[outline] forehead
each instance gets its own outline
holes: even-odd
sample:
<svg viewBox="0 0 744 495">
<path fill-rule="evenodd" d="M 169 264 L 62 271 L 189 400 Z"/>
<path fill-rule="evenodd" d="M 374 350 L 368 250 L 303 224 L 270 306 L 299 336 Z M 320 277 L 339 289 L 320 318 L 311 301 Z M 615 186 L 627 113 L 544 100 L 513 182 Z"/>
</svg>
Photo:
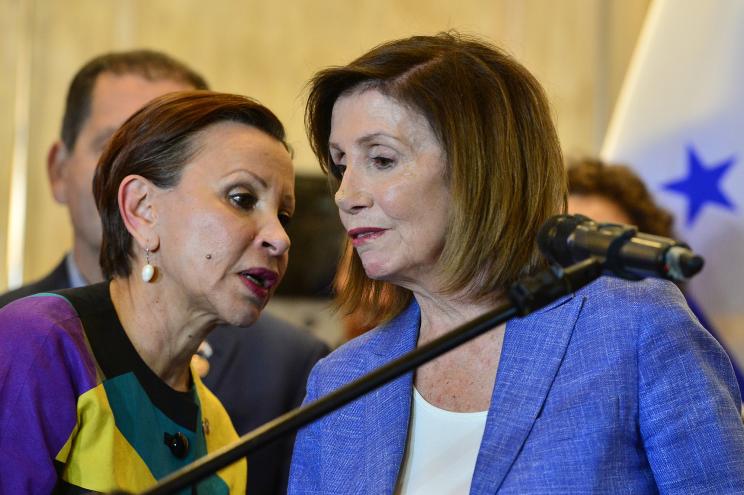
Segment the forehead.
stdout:
<svg viewBox="0 0 744 495">
<path fill-rule="evenodd" d="M 374 88 L 367 88 L 342 94 L 334 103 L 331 120 L 331 140 L 337 138 L 350 137 L 361 132 L 381 132 L 397 134 L 433 134 L 431 127 L 424 115 L 408 106 Z"/>
<path fill-rule="evenodd" d="M 624 211 L 622 207 L 612 200 L 603 196 L 595 194 L 586 195 L 580 194 L 570 194 L 568 198 L 568 212 L 571 214 L 581 214 L 599 222 L 605 222 L 629 224 L 632 222 L 628 214 Z"/>
<path fill-rule="evenodd" d="M 212 124 L 194 135 L 191 141 L 196 152 L 184 171 L 184 177 L 189 174 L 196 176 L 208 176 L 216 178 L 248 172 L 261 178 L 269 188 L 277 188 L 293 196 L 294 186 L 294 170 L 290 155 L 281 142 L 259 129 L 237 122 L 226 121 Z"/>
<path fill-rule="evenodd" d="M 164 94 L 172 92 L 193 89 L 190 85 L 183 82 L 166 79 L 149 80 L 140 75 L 131 73 L 125 74 L 117 74 L 110 72 L 103 72 L 96 79 L 91 95 L 90 112 L 86 123 L 98 127 L 118 127 L 130 116 L 151 100 Z"/>
</svg>

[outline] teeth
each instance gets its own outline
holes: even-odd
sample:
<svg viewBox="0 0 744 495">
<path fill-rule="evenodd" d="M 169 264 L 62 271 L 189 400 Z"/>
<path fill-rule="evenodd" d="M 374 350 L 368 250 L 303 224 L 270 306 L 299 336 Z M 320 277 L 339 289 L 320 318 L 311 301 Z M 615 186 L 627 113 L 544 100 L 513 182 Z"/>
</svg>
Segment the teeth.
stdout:
<svg viewBox="0 0 744 495">
<path fill-rule="evenodd" d="M 244 276 L 263 288 L 267 288 L 266 283 L 267 282 L 262 279 L 258 278 L 252 275 L 245 273 Z"/>
</svg>

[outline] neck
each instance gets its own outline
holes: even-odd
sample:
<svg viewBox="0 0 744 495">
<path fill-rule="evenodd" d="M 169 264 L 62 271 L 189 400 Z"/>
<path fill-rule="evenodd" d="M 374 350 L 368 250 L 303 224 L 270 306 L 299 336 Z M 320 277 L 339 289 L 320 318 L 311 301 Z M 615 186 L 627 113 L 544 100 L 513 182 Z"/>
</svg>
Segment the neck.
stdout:
<svg viewBox="0 0 744 495">
<path fill-rule="evenodd" d="M 423 292 L 414 292 L 414 296 L 420 308 L 421 320 L 419 344 L 428 342 L 452 330 L 457 327 L 478 317 L 495 307 L 495 300 L 479 301 L 474 301 L 463 295 L 450 295 L 434 294 Z"/>
<path fill-rule="evenodd" d="M 505 331 L 505 325 L 500 325 L 423 365 L 416 370 L 414 377 L 415 387 L 428 402 L 445 410 L 461 412 L 483 411 L 488 409 L 497 373 Z M 493 308 L 494 302 L 475 302 L 465 297 L 435 295 L 413 292 L 420 308 L 421 321 L 418 345 L 425 344 L 463 324 L 469 322 Z"/>
<path fill-rule="evenodd" d="M 72 252 L 73 258 L 76 266 L 82 276 L 88 284 L 98 283 L 104 280 L 99 263 L 99 251 L 89 246 L 82 241 L 76 240 Z"/>
<path fill-rule="evenodd" d="M 177 298 L 169 297 L 158 283 L 145 283 L 139 280 L 138 274 L 133 274 L 126 278 L 115 278 L 112 282 L 110 288 L 112 300 L 124 330 L 138 353 L 144 361 L 163 381 L 176 390 L 184 391 L 188 390 L 190 383 L 189 365 L 200 344 L 216 323 L 206 316 L 190 315 L 187 309 L 178 304 Z"/>
</svg>

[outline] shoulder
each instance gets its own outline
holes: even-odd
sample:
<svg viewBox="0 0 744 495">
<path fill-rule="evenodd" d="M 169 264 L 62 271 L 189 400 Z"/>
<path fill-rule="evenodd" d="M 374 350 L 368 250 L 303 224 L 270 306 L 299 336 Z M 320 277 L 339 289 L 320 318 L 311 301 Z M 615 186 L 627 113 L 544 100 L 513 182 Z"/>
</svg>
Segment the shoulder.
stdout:
<svg viewBox="0 0 744 495">
<path fill-rule="evenodd" d="M 87 356 L 84 332 L 80 320 L 71 305 L 63 297 L 47 294 L 25 297 L 13 302 L 0 310 L 0 364 L 0 368 L 12 369 L 19 370 L 18 366 L 22 363 L 35 367 L 32 363 L 38 363 L 44 369 L 63 367 L 67 359 L 60 359 L 60 356 L 66 356 L 70 359 L 74 356 Z M 4 373 L 0 370 L 0 376 Z"/>
<path fill-rule="evenodd" d="M 35 294 L 65 288 L 69 286 L 68 274 L 63 258 L 62 262 L 57 265 L 54 270 L 41 279 L 13 290 L 0 295 L 0 308 L 1 308 L 18 299 Z"/>
<path fill-rule="evenodd" d="M 580 297 L 631 302 L 642 304 L 654 303 L 666 299 L 685 301 L 675 283 L 669 281 L 655 278 L 648 278 L 637 281 L 630 281 L 615 277 L 603 276 L 576 292 Z"/>
<path fill-rule="evenodd" d="M 0 383 L 3 383 L 0 399 L 15 401 L 21 398 L 46 396 L 50 401 L 46 405 L 25 403 L 25 408 L 56 408 L 70 399 L 64 392 L 69 390 L 77 393 L 88 388 L 95 378 L 93 359 L 88 350 L 83 327 L 72 306 L 62 297 L 50 294 L 42 294 L 19 299 L 0 310 Z"/>
<path fill-rule="evenodd" d="M 709 390 L 713 382 L 726 383 L 725 387 L 734 384 L 730 361 L 721 346 L 700 323 L 691 310 L 679 289 L 672 283 L 664 280 L 650 279 L 634 282 L 605 277 L 579 291 L 576 295 L 583 298 L 581 312 L 574 331 L 577 341 L 588 341 L 593 338 L 597 348 L 608 354 L 621 354 L 627 358 L 617 366 L 635 364 L 639 369 L 641 384 L 653 382 L 659 374 L 669 376 L 670 390 L 679 384 L 679 376 L 685 376 L 690 383 L 696 375 L 705 376 L 703 380 L 711 382 L 705 388 Z M 679 367 L 675 372 L 671 371 L 675 366 Z"/>
<path fill-rule="evenodd" d="M 581 298 L 583 304 L 582 313 L 583 318 L 592 317 L 601 318 L 607 323 L 622 321 L 626 323 L 642 323 L 646 326 L 676 315 L 676 318 L 690 319 L 694 318 L 680 290 L 670 281 L 650 278 L 638 281 L 629 281 L 612 277 L 601 277 L 596 281 L 576 292 L 576 297 Z"/>
<path fill-rule="evenodd" d="M 531 338 L 523 338 L 516 340 L 529 349 L 546 334 L 554 338 L 563 335 L 568 339 L 563 370 L 575 369 L 576 373 L 611 376 L 623 376 L 622 380 L 635 376 L 639 368 L 649 364 L 643 358 L 663 349 L 682 349 L 693 341 L 699 342 L 704 346 L 712 345 L 709 335 L 699 324 L 687 305 L 678 288 L 671 282 L 660 280 L 629 281 L 608 277 L 601 277 L 552 307 L 538 311 L 525 319 L 533 324 Z M 518 327 L 520 334 L 524 333 L 525 327 Z M 554 345 L 550 340 L 547 350 Z"/>
<path fill-rule="evenodd" d="M 680 348 L 691 345 L 692 340 L 706 346 L 713 345 L 712 338 L 695 317 L 677 286 L 667 280 L 647 279 L 639 281 L 630 281 L 609 277 L 602 277 L 575 294 L 581 306 L 574 330 L 574 340 L 592 342 L 597 345 L 597 349 L 608 348 L 614 353 L 624 353 L 628 356 L 646 354 L 660 348 Z"/>
<path fill-rule="evenodd" d="M 311 376 L 312 385 L 319 381 L 324 389 L 337 387 L 366 373 L 414 349 L 416 344 L 420 322 L 420 314 L 418 305 L 413 301 L 410 306 L 392 320 L 342 345 L 326 357 L 318 362 Z"/>
<path fill-rule="evenodd" d="M 47 335 L 57 329 L 64 328 L 71 319 L 77 319 L 77 313 L 69 302 L 64 298 L 58 295 L 47 293 L 42 293 L 15 300 L 0 310 L 0 330 L 4 340 L 17 336 L 22 340 L 26 337 Z"/>
</svg>

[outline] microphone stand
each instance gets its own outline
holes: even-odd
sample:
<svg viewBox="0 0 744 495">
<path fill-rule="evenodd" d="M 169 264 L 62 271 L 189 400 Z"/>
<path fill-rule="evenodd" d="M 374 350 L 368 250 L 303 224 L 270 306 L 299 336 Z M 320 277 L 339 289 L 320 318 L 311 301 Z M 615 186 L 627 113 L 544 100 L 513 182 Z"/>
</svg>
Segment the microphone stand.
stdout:
<svg viewBox="0 0 744 495">
<path fill-rule="evenodd" d="M 508 302 L 502 303 L 494 309 L 438 338 L 313 402 L 288 412 L 242 436 L 236 443 L 222 448 L 169 475 L 140 495 L 167 495 L 194 484 L 267 444 L 306 425 L 384 384 L 503 323 L 516 316 L 524 316 L 567 294 L 574 292 L 599 277 L 605 267 L 598 258 L 591 257 L 566 268 L 553 266 L 532 276 L 521 279 L 508 290 Z M 115 494 L 126 493 L 119 491 Z"/>
</svg>

